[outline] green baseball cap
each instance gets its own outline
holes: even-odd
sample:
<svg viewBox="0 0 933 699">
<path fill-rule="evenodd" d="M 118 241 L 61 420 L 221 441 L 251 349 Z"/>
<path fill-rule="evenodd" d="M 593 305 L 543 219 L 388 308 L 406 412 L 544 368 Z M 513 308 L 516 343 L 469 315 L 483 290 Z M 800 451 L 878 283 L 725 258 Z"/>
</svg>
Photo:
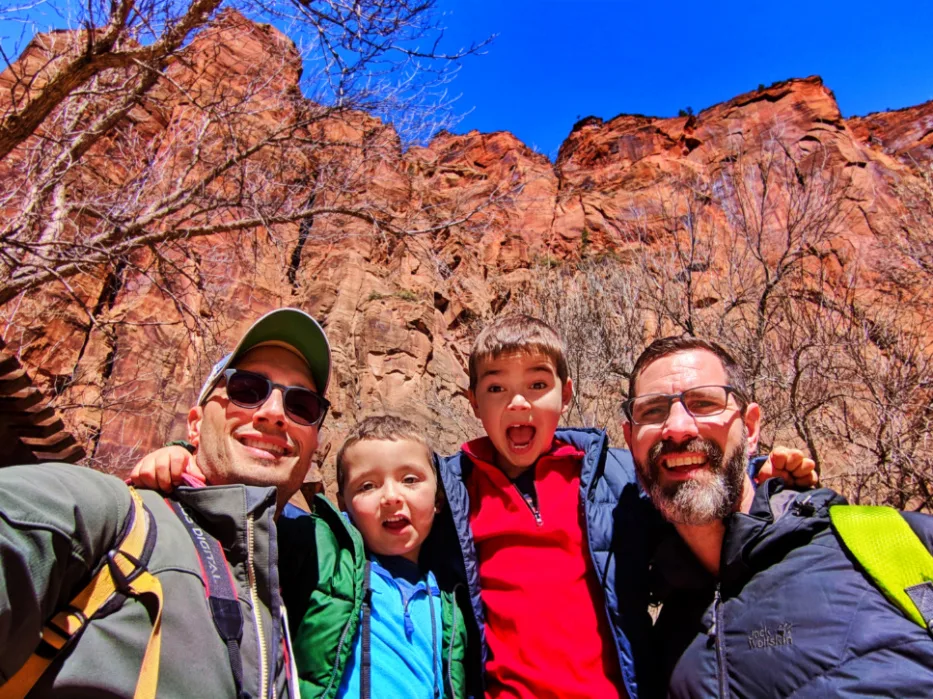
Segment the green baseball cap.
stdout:
<svg viewBox="0 0 933 699">
<path fill-rule="evenodd" d="M 203 405 L 222 377 L 224 371 L 250 350 L 261 345 L 277 345 L 293 351 L 307 363 L 318 392 L 324 397 L 328 385 L 331 365 L 330 347 L 324 331 L 315 319 L 303 311 L 293 308 L 282 308 L 270 312 L 261 317 L 248 329 L 234 349 L 214 365 L 199 394 L 197 405 Z"/>
</svg>

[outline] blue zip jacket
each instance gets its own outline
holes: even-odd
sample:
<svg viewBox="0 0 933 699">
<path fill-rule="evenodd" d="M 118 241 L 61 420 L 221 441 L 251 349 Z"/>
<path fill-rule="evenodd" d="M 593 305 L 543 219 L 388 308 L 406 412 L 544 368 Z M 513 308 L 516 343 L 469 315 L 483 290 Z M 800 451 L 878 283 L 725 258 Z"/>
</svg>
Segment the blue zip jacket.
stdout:
<svg viewBox="0 0 933 699">
<path fill-rule="evenodd" d="M 605 611 L 613 634 L 626 691 L 631 699 L 651 696 L 648 679 L 651 675 L 651 658 L 647 647 L 650 636 L 651 622 L 648 612 L 649 592 L 648 562 L 663 521 L 637 483 L 634 464 L 628 451 L 609 448 L 605 432 L 593 429 L 561 429 L 556 432 L 555 438 L 584 452 L 580 481 L 580 505 L 584 514 L 589 551 L 605 598 Z M 468 676 L 480 676 L 488 654 L 484 636 L 484 614 L 480 589 L 477 557 L 469 522 L 470 503 L 465 481 L 474 465 L 462 451 L 438 464 L 449 505 L 435 521 L 436 543 L 441 549 L 432 560 L 439 560 L 445 552 L 448 566 L 443 570 L 435 569 L 435 574 L 452 576 L 452 582 L 467 582 L 475 625 L 471 625 L 470 650 L 479 651 L 470 658 L 474 669 Z M 483 687 L 473 687 L 478 695 Z"/>
<path fill-rule="evenodd" d="M 670 697 L 792 697 L 799 699 L 830 697 L 928 697 L 933 695 L 933 642 L 926 630 L 907 618 L 861 571 L 842 546 L 830 524 L 828 507 L 846 500 L 827 488 L 799 494 L 785 489 L 777 478 L 759 488 L 749 515 L 735 514 L 727 520 L 719 586 L 683 546 L 675 555 L 659 556 L 654 571 L 671 586 L 655 630 L 659 634 L 658 663 L 671 670 Z M 933 550 L 933 516 L 904 512 L 905 518 L 927 548 Z"/>
</svg>

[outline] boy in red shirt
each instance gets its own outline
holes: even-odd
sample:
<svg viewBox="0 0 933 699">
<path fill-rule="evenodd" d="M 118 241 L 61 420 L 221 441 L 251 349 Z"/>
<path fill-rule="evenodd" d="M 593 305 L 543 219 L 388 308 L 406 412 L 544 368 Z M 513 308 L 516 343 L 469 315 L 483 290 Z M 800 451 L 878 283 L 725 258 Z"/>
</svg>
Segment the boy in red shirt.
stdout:
<svg viewBox="0 0 933 699">
<path fill-rule="evenodd" d="M 648 653 L 649 562 L 662 521 L 639 486 L 629 451 L 610 449 L 604 431 L 592 429 L 556 429 L 574 392 L 560 338 L 546 323 L 528 316 L 506 316 L 495 321 L 478 335 L 469 357 L 470 403 L 488 435 L 464 444 L 460 452 L 442 463 L 441 473 L 451 515 L 441 514 L 436 525 L 447 530 L 448 559 L 455 550 L 451 573 L 468 583 L 480 644 L 487 697 L 559 698 L 563 699 L 653 695 L 646 679 L 653 674 Z"/>
<path fill-rule="evenodd" d="M 633 648 L 645 647 L 649 631 L 647 575 L 623 592 L 616 584 L 619 536 L 629 539 L 624 563 L 647 571 L 650 531 L 660 520 L 640 491 L 628 452 L 609 450 L 605 433 L 597 430 L 557 430 L 559 419 L 570 403 L 573 389 L 560 339 L 547 324 L 527 316 L 508 316 L 491 323 L 476 339 L 469 359 L 470 401 L 488 436 L 467 443 L 441 466 L 452 522 L 463 556 L 461 573 L 467 580 L 484 649 L 485 690 L 488 697 L 578 698 L 638 696 Z"/>
</svg>

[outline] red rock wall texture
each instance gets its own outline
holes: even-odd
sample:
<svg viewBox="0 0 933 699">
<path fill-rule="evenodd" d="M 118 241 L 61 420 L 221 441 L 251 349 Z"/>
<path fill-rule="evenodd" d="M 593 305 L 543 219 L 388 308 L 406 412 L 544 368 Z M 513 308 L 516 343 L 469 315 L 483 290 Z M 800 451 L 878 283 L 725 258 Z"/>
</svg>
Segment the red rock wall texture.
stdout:
<svg viewBox="0 0 933 699">
<path fill-rule="evenodd" d="M 329 448 L 364 414 L 386 410 L 410 416 L 430 425 L 442 450 L 480 432 L 466 400 L 466 359 L 474 326 L 518 300 L 523 285 L 546 262 L 609 252 L 620 257 L 644 241 L 632 240 L 631 231 L 660 217 L 674 181 L 701 182 L 712 195 L 709 220 L 728 229 L 728 221 L 714 199 L 716 176 L 737 152 L 753 155 L 770 135 L 804 155 L 819 152 L 827 167 L 851 173 L 854 211 L 844 242 L 868 268 L 884 265 L 885 241 L 896 233 L 901 207 L 893 187 L 933 157 L 933 105 L 845 120 L 831 92 L 817 77 L 775 84 L 686 117 L 667 118 L 621 115 L 606 121 L 592 117 L 575 125 L 553 164 L 508 133 L 439 134 L 426 146 L 402 150 L 393 131 L 362 115 L 326 124 L 318 135 L 350 142 L 356 147 L 329 165 L 344 173 L 345 187 L 324 194 L 335 202 L 362 201 L 420 233 L 402 236 L 375 235 L 367 224 L 342 216 L 319 217 L 303 230 L 295 223 L 191 240 L 166 252 L 187 276 L 176 275 L 168 289 L 139 272 L 82 276 L 72 281 L 73 293 L 97 309 L 97 322 L 90 322 L 68 292 L 56 286 L 12 300 L 3 309 L 3 337 L 54 401 L 79 439 L 86 440 L 97 464 L 120 469 L 140 454 L 184 433 L 185 415 L 209 366 L 251 320 L 271 308 L 295 304 L 322 320 L 332 341 L 335 363 L 330 398 L 334 407 L 322 436 L 322 462 L 337 450 Z M 224 64 L 224 83 L 262 52 L 294 50 L 274 30 L 255 29 L 200 38 L 203 62 L 173 67 L 173 79 L 201 92 L 215 89 L 216 57 Z M 156 110 L 137 115 L 137 133 L 154 140 L 177 128 L 185 109 L 180 95 L 165 87 Z M 275 78 L 278 92 L 296 93 L 298 58 L 291 55 Z M 296 160 L 294 169 L 312 167 Z"/>
</svg>

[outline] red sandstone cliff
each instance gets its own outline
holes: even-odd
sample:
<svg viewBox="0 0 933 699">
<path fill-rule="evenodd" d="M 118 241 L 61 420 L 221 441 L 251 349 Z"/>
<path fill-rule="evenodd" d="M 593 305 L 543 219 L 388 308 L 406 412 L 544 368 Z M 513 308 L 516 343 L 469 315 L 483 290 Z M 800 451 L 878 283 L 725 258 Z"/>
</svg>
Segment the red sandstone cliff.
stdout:
<svg viewBox="0 0 933 699">
<path fill-rule="evenodd" d="M 723 183 L 734 182 L 736 160 L 755 162 L 776 147 L 792 149 L 796 164 L 846 177 L 844 220 L 823 243 L 834 257 L 833 278 L 838 281 L 856 267 L 882 291 L 905 213 L 898 183 L 917 180 L 921 165 L 933 159 L 932 105 L 844 120 L 830 90 L 813 77 L 774 84 L 686 117 L 667 118 L 621 115 L 607 121 L 592 117 L 575 125 L 553 164 L 505 132 L 437 135 L 427 146 L 402 150 L 393 130 L 362 114 L 318 124 L 313 136 L 353 144 L 354 149 L 322 165 L 295 148 L 284 162 L 267 162 L 296 183 L 295 197 L 311 197 L 312 185 L 301 182 L 302 173 L 315 168 L 342 168 L 346 181 L 332 201 L 362 201 L 421 234 L 384 237 L 359 220 L 335 216 L 315 218 L 304 230 L 297 224 L 276 225 L 178 243 L 165 253 L 180 270 L 171 289 L 136 271 L 107 270 L 74 278 L 70 290 L 52 284 L 3 305 L 4 339 L 43 387 L 99 464 L 117 468 L 163 442 L 183 435 L 185 415 L 209 366 L 237 333 L 262 312 L 281 305 L 298 305 L 322 320 L 332 341 L 335 363 L 330 397 L 334 407 L 322 437 L 322 456 L 363 414 L 390 409 L 428 424 L 443 451 L 479 431 L 466 400 L 466 357 L 475 324 L 519 303 L 533 278 L 560 262 L 599 257 L 623 265 L 650 245 L 667 250 L 666 226 L 696 210 L 699 231 L 720 241 L 711 266 L 721 272 L 730 264 L 726 242 L 735 229 L 735 209 Z M 149 108 L 132 114 L 133 138 L 148 142 L 183 137 L 187 98 L 171 85 L 183 85 L 188 94 L 239 89 L 233 76 L 275 55 L 277 70 L 267 90 L 292 97 L 256 119 L 260 127 L 310 107 L 296 94 L 299 62 L 293 46 L 273 29 L 236 22 L 202 34 L 157 89 Z M 129 140 L 100 148 L 96 156 L 108 178 L 125 177 L 116 148 L 126 149 Z M 714 311 L 727 301 L 714 280 L 705 280 L 704 308 Z M 97 310 L 92 323 L 75 298 Z"/>
</svg>

